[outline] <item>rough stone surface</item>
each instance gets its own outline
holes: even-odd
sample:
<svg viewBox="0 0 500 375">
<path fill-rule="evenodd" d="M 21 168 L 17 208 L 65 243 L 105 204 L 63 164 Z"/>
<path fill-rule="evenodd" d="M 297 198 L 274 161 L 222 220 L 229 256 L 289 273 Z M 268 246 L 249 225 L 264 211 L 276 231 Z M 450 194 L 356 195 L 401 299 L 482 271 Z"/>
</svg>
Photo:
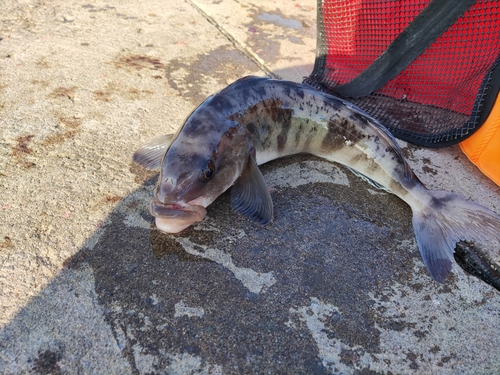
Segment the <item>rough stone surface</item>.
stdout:
<svg viewBox="0 0 500 375">
<path fill-rule="evenodd" d="M 443 285 L 431 280 L 421 260 L 414 239 L 409 208 L 402 201 L 365 183 L 342 167 L 312 157 L 298 156 L 275 161 L 261 167 L 275 203 L 275 220 L 268 226 L 253 224 L 231 210 L 227 192 L 209 207 L 207 219 L 177 236 L 157 232 L 147 208 L 157 176 L 130 162 L 133 151 L 144 141 L 176 129 L 201 100 L 243 75 L 272 73 L 298 82 L 312 70 L 315 45 L 315 2 L 206 0 L 169 2 L 27 1 L 2 2 L 0 13 L 0 374 L 238 374 L 242 373 L 345 374 L 495 374 L 500 372 L 500 293 L 457 267 Z M 456 147 L 431 151 L 400 143 L 415 173 L 430 187 L 453 191 L 500 213 L 500 189 L 479 173 Z"/>
</svg>

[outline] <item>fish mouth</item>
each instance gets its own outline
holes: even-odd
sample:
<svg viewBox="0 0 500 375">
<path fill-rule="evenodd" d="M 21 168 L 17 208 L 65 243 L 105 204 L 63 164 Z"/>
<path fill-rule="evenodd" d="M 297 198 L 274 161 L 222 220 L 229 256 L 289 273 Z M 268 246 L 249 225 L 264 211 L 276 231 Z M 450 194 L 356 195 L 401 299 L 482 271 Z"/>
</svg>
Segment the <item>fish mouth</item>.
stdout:
<svg viewBox="0 0 500 375">
<path fill-rule="evenodd" d="M 175 203 L 169 204 L 163 203 L 153 198 L 150 205 L 150 212 L 155 218 L 155 223 L 158 229 L 167 233 L 178 233 L 197 222 L 203 220 L 207 213 L 205 207 L 188 203 Z"/>
</svg>

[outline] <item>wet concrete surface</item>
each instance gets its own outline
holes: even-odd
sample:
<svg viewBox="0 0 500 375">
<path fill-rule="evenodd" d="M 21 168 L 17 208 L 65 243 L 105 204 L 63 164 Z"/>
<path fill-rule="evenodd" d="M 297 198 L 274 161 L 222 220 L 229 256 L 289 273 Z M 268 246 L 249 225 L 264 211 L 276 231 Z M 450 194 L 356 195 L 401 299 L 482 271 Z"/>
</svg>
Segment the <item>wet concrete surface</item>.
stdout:
<svg viewBox="0 0 500 375">
<path fill-rule="evenodd" d="M 210 206 L 206 220 L 176 236 L 157 231 L 147 208 L 157 176 L 130 162 L 132 153 L 142 142 L 175 129 L 201 99 L 243 75 L 262 73 L 261 66 L 283 77 L 300 81 L 307 64 L 296 57 L 314 61 L 312 29 L 315 3 L 223 2 L 180 2 L 173 6 L 150 3 L 12 3 L 2 24 L 0 95 L 1 124 L 0 161 L 0 278 L 1 288 L 0 374 L 238 374 L 242 373 L 297 374 L 495 374 L 500 372 L 500 295 L 496 290 L 456 267 L 443 285 L 434 282 L 423 265 L 413 235 L 410 210 L 402 200 L 370 186 L 340 166 L 302 155 L 274 161 L 261 167 L 275 205 L 275 220 L 267 226 L 252 223 L 231 210 L 228 192 Z M 430 187 L 452 190 L 500 213 L 499 188 L 481 175 L 456 148 L 425 150 L 401 143 L 414 171 Z M 304 49 L 289 50 L 289 42 Z"/>
</svg>

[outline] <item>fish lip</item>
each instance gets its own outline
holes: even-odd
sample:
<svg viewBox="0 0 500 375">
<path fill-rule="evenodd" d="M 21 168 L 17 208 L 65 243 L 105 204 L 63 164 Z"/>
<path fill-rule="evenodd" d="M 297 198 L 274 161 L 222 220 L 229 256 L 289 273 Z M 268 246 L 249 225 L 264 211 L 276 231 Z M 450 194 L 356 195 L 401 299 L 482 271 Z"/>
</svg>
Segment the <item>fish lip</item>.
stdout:
<svg viewBox="0 0 500 375">
<path fill-rule="evenodd" d="M 182 231 L 195 223 L 203 220 L 206 216 L 207 212 L 204 206 L 197 205 L 181 202 L 183 203 L 165 203 L 161 202 L 156 199 L 152 199 L 150 206 L 150 212 L 155 218 L 156 227 L 162 232 L 174 234 Z"/>
<path fill-rule="evenodd" d="M 187 203 L 182 202 L 180 203 L 164 203 L 156 199 L 153 199 L 150 204 L 149 210 L 152 216 L 159 218 L 166 219 L 170 218 L 181 219 L 186 219 L 193 218 L 196 216 L 203 216 L 207 213 L 203 206 L 194 205 Z"/>
</svg>

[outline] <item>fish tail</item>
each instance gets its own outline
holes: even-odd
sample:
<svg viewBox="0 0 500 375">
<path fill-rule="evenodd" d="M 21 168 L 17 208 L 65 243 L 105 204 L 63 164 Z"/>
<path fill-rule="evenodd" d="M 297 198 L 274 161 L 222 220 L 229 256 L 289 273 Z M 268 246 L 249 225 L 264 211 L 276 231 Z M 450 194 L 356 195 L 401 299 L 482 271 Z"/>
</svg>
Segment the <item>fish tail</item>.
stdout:
<svg viewBox="0 0 500 375">
<path fill-rule="evenodd" d="M 413 209 L 413 225 L 418 246 L 424 262 L 433 278 L 439 282 L 443 282 L 450 271 L 453 263 L 456 244 L 461 241 L 472 241 L 480 243 L 486 241 L 496 241 L 500 244 L 500 216 L 481 205 L 466 200 L 455 194 L 444 191 L 429 191 L 431 198 L 428 204 L 421 209 Z M 488 259 L 490 263 L 498 260 Z"/>
</svg>

